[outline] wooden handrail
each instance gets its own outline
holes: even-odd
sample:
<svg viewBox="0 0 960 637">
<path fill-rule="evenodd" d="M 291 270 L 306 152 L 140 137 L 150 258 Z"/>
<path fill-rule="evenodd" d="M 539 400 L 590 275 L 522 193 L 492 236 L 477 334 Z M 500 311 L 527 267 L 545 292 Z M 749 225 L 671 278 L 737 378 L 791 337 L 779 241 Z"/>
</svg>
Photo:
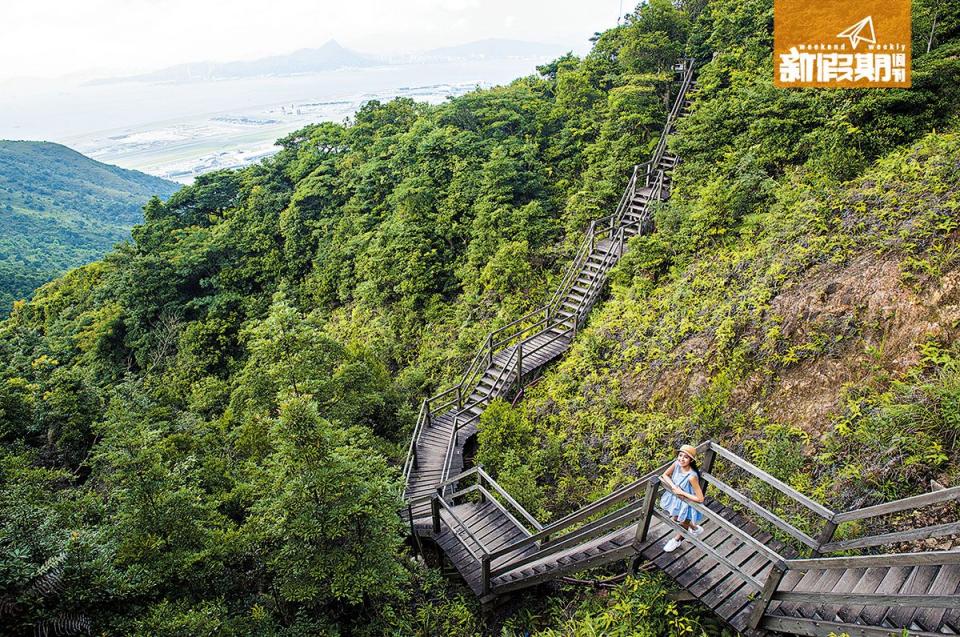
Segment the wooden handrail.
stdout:
<svg viewBox="0 0 960 637">
<path fill-rule="evenodd" d="M 573 546 L 578 546 L 590 540 L 624 527 L 637 520 L 640 515 L 644 501 L 632 502 L 628 507 L 615 510 L 583 527 L 577 529 L 547 545 L 542 545 L 540 550 L 516 560 L 509 561 L 491 572 L 491 577 L 497 577 L 562 551 Z M 520 542 L 516 542 L 512 545 L 499 550 L 491 554 L 491 559 L 495 559 L 503 555 L 519 550 L 536 542 L 535 537 L 541 534 L 536 534 L 527 539 L 534 542 L 524 542 L 524 546 L 519 546 Z M 506 548 L 512 549 L 507 552 Z"/>
<path fill-rule="evenodd" d="M 478 466 L 477 469 L 480 476 L 519 513 L 538 531 L 544 527 L 523 507 L 498 484 L 482 467 Z"/>
<path fill-rule="evenodd" d="M 544 318 L 539 321 L 516 331 L 504 338 L 494 342 L 494 347 L 500 347 L 500 346 L 508 343 L 519 336 L 534 329 L 547 324 L 548 319 Z"/>
<path fill-rule="evenodd" d="M 459 474 L 455 476 L 449 478 L 444 481 L 440 482 L 436 487 L 439 488 L 455 483 L 462 480 L 475 474 L 479 472 L 479 468 L 480 467 L 476 466 Z"/>
<path fill-rule="evenodd" d="M 484 555 L 488 555 L 489 553 L 485 546 L 478 540 L 462 520 L 453 512 L 452 508 L 443 498 L 438 495 L 437 498 L 441 507 L 445 509 L 450 516 L 478 546 Z M 475 559 L 480 560 L 479 555 L 474 551 L 469 546 L 458 533 L 454 532 L 454 534 L 462 544 Z"/>
<path fill-rule="evenodd" d="M 494 506 L 502 512 L 516 527 L 524 532 L 528 536 L 531 534 L 529 530 L 521 524 L 513 514 L 495 498 L 492 493 L 482 486 L 478 484 L 473 486 Z"/>
<path fill-rule="evenodd" d="M 547 306 L 541 306 L 535 310 L 505 325 L 490 332 L 490 336 L 495 336 L 511 327 L 531 318 L 546 310 Z"/>
<path fill-rule="evenodd" d="M 793 537 L 809 547 L 815 549 L 820 548 L 818 541 L 812 538 L 778 516 L 774 513 L 766 509 L 710 473 L 704 471 L 703 476 L 712 485 L 732 499 L 775 526 L 782 531 Z"/>
<path fill-rule="evenodd" d="M 960 521 L 938 525 L 933 525 L 896 532 L 837 541 L 822 545 L 818 550 L 822 553 L 830 553 L 839 551 L 879 546 L 895 543 L 942 537 L 951 535 L 960 534 Z"/>
<path fill-rule="evenodd" d="M 709 555 L 714 559 L 723 564 L 732 572 L 736 574 L 758 590 L 762 590 L 764 586 L 761 582 L 745 571 L 741 569 L 727 558 L 719 553 L 711 546 L 703 542 L 696 537 L 686 532 L 686 529 L 673 520 L 670 516 L 659 511 L 655 510 L 653 514 L 668 526 L 685 535 L 685 541 L 689 541 Z M 763 545 L 758 543 L 759 547 Z"/>
<path fill-rule="evenodd" d="M 416 459 L 416 446 L 419 442 L 425 420 L 424 412 L 427 407 L 425 399 L 421 404 L 421 408 L 419 412 L 413 433 L 411 435 L 411 440 L 402 472 L 404 488 L 405 491 Z"/>
<path fill-rule="evenodd" d="M 826 520 L 835 520 L 835 513 L 764 471 L 755 465 L 745 460 L 718 444 L 711 442 L 710 447 L 720 456 L 748 473 L 753 475 L 807 508 Z"/>
<path fill-rule="evenodd" d="M 544 331 L 563 325 L 567 329 L 549 341 L 535 346 L 524 354 L 529 356 L 554 341 L 576 331 L 586 314 L 594 305 L 610 268 L 622 253 L 625 239 L 622 219 L 629 204 L 634 199 L 641 168 L 645 168 L 648 181 L 651 170 L 658 166 L 662 158 L 665 143 L 692 79 L 693 65 L 683 61 L 685 71 L 677 97 L 669 114 L 653 157 L 645 162 L 635 165 L 614 214 L 591 221 L 587 233 L 549 303 L 488 333 L 456 385 L 427 398 L 422 405 L 423 418 L 418 417 L 403 469 L 405 491 L 408 486 L 417 457 L 417 448 L 422 430 L 430 422 L 432 412 L 441 413 L 455 404 L 458 410 L 445 455 L 441 477 L 445 480 L 448 476 L 459 427 L 475 420 L 477 416 L 472 414 L 461 423 L 457 417 L 472 406 L 489 403 L 492 396 L 509 386 L 515 372 L 510 370 L 517 348 L 507 359 L 487 396 L 480 400 L 465 404 L 465 397 L 472 394 L 492 362 L 494 355 L 516 339 L 542 325 Z M 557 319 L 561 306 L 590 258 L 596 242 L 605 237 L 610 237 L 611 243 L 601 259 L 601 271 L 593 273 L 586 297 L 581 300 L 573 317 Z M 545 317 L 534 325 L 513 329 L 542 312 Z M 663 171 L 660 170 L 655 181 L 657 199 L 663 187 Z M 516 383 L 522 386 L 523 368 L 516 370 Z M 455 393 L 454 399 L 438 404 L 444 398 Z M 494 339 L 511 330 L 509 336 Z"/>
<path fill-rule="evenodd" d="M 800 603 L 814 601 L 820 604 L 855 605 L 888 607 L 939 608 L 953 609 L 960 608 L 960 595 L 918 595 L 862 593 L 804 592 L 784 591 L 773 593 L 773 599 L 779 601 Z"/>
<path fill-rule="evenodd" d="M 779 566 L 783 566 L 785 562 L 785 558 L 777 552 L 764 544 L 745 531 L 741 529 L 727 520 L 721 515 L 700 503 L 688 500 L 683 503 L 699 512 L 730 533 L 738 536 L 748 544 L 756 548 L 758 552 L 763 553 L 769 561 Z M 666 486 L 673 487 L 672 483 L 659 476 L 659 478 Z"/>
<path fill-rule="evenodd" d="M 787 567 L 791 569 L 801 569 L 805 570 L 816 569 L 859 568 L 905 566 L 960 564 L 960 551 L 932 551 L 928 552 L 898 553 L 878 555 L 851 556 L 820 558 L 794 559 L 785 560 Z"/>
<path fill-rule="evenodd" d="M 901 499 L 886 503 L 838 513 L 834 516 L 833 521 L 839 523 L 869 518 L 918 508 L 932 504 L 939 503 L 954 499 L 960 499 L 960 486 L 950 488 Z"/>
<path fill-rule="evenodd" d="M 528 538 L 522 539 L 498 550 L 491 554 L 491 558 L 499 557 L 514 550 L 524 548 L 594 516 L 600 511 L 633 497 L 642 491 L 649 480 L 663 473 L 675 460 L 671 460 L 630 483 L 619 488 L 609 494 L 574 511 L 561 518 L 546 525 L 539 531 Z M 706 449 L 709 443 L 705 442 L 696 447 L 700 451 Z"/>
</svg>

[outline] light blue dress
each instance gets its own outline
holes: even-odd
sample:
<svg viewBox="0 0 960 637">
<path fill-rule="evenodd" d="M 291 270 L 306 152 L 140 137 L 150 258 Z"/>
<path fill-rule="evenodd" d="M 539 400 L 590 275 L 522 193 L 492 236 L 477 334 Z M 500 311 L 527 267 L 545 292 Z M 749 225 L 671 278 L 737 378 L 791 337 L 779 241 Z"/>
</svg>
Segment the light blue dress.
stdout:
<svg viewBox="0 0 960 637">
<path fill-rule="evenodd" d="M 668 491 L 662 495 L 660 502 L 661 507 L 677 520 L 681 522 L 688 520 L 697 525 L 703 518 L 703 514 L 693 508 L 688 500 L 681 498 Z M 672 483 L 690 495 L 694 494 L 694 490 L 690 482 L 691 478 L 695 473 L 692 469 L 685 474 L 678 463 L 674 463 L 674 467 L 671 477 Z"/>
</svg>

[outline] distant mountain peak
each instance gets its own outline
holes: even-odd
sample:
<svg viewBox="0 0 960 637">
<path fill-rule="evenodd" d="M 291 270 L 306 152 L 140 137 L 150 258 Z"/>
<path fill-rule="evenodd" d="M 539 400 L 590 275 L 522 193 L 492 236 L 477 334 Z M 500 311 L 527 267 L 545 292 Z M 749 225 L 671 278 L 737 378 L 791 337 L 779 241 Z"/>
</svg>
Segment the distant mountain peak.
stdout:
<svg viewBox="0 0 960 637">
<path fill-rule="evenodd" d="M 359 68 L 377 65 L 379 61 L 346 48 L 334 39 L 330 39 L 317 48 L 304 48 L 290 53 L 265 57 L 253 60 L 221 63 L 202 62 L 178 65 L 143 74 L 117 78 L 106 78 L 94 81 L 89 84 L 107 84 L 127 82 L 186 82 L 268 76 L 292 75 L 336 70 L 346 68 Z"/>
</svg>

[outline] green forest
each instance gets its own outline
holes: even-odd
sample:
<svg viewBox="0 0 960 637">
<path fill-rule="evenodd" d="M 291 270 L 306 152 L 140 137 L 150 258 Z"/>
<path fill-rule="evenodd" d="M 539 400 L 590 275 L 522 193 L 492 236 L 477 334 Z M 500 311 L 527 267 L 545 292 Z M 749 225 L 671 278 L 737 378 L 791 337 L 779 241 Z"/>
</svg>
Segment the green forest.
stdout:
<svg viewBox="0 0 960 637">
<path fill-rule="evenodd" d="M 36 288 L 69 269 L 99 259 L 116 244 L 129 238 L 130 229 L 142 220 L 142 207 L 154 194 L 165 198 L 178 189 L 179 185 L 163 179 L 97 162 L 62 145 L 46 142 L 10 141 L 0 140 L 0 316 L 6 317 L 15 301 L 28 297 Z"/>
<path fill-rule="evenodd" d="M 668 579 L 647 572 L 606 591 L 567 586 L 521 595 L 498 617 L 487 616 L 468 588 L 414 558 L 401 517 L 401 467 L 421 399 L 460 375 L 487 332 L 539 307 L 553 292 L 590 219 L 613 213 L 634 165 L 650 157 L 670 106 L 676 60 L 685 54 L 701 61 L 691 113 L 681 120 L 669 146 L 679 157 L 671 199 L 655 211 L 656 233 L 635 238 L 614 273 L 610 290 L 568 352 L 516 405 L 495 404 L 482 415 L 477 460 L 542 521 L 557 518 L 668 460 L 678 443 L 715 439 L 812 498 L 839 507 L 877 503 L 960 482 L 960 5 L 946 0 L 914 0 L 913 88 L 890 90 L 776 89 L 772 81 L 773 0 L 650 0 L 599 35 L 585 57 L 566 55 L 507 85 L 473 92 L 433 106 L 406 99 L 368 103 L 344 124 L 313 124 L 278 141 L 280 153 L 246 169 L 205 174 L 168 197 L 150 199 L 130 241 L 44 285 L 0 323 L 0 623 L 7 634 L 186 635 L 506 635 L 714 635 L 723 630 L 706 612 L 671 600 Z"/>
</svg>

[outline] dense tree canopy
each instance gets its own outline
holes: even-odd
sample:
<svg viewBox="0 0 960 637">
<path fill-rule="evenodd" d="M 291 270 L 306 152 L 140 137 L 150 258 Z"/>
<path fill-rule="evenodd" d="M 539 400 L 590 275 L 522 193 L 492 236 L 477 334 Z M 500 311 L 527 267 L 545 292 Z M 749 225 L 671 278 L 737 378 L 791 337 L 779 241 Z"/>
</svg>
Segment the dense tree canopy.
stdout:
<svg viewBox="0 0 960 637">
<path fill-rule="evenodd" d="M 151 200 L 129 244 L 44 286 L 0 326 L 0 620 L 19 635 L 49 621 L 114 634 L 471 634 L 479 623 L 472 611 L 407 556 L 399 516 L 399 470 L 418 398 L 459 373 L 484 333 L 534 307 L 548 295 L 586 220 L 612 211 L 631 171 L 655 145 L 673 89 L 671 63 L 684 52 L 703 62 L 695 106 L 671 144 L 685 161 L 677 175 L 675 202 L 658 213 L 659 234 L 637 242 L 621 276 L 638 280 L 636 297 L 731 238 L 747 236 L 758 218 L 802 172 L 808 192 L 857 176 L 877 159 L 935 129 L 955 126 L 960 93 L 956 8 L 949 3 L 916 0 L 917 29 L 930 29 L 929 12 L 940 11 L 930 54 L 917 48 L 913 91 L 780 91 L 771 83 L 771 0 L 649 0 L 618 26 L 598 35 L 593 50 L 582 59 L 569 54 L 506 86 L 476 91 L 433 107 L 407 99 L 367 103 L 345 124 L 313 124 L 279 141 L 280 153 L 246 169 L 205 174 L 167 200 Z M 587 490 L 568 475 L 543 491 L 544 471 L 563 462 L 562 438 L 499 405 L 485 421 L 480 454 L 537 511 L 557 512 Z M 676 421 L 636 416 L 648 436 Z M 622 603 L 635 603 L 647 584 L 620 592 Z M 682 327 L 664 322 L 661 329 L 677 335 Z M 568 627 L 594 625 L 580 616 Z"/>
</svg>

